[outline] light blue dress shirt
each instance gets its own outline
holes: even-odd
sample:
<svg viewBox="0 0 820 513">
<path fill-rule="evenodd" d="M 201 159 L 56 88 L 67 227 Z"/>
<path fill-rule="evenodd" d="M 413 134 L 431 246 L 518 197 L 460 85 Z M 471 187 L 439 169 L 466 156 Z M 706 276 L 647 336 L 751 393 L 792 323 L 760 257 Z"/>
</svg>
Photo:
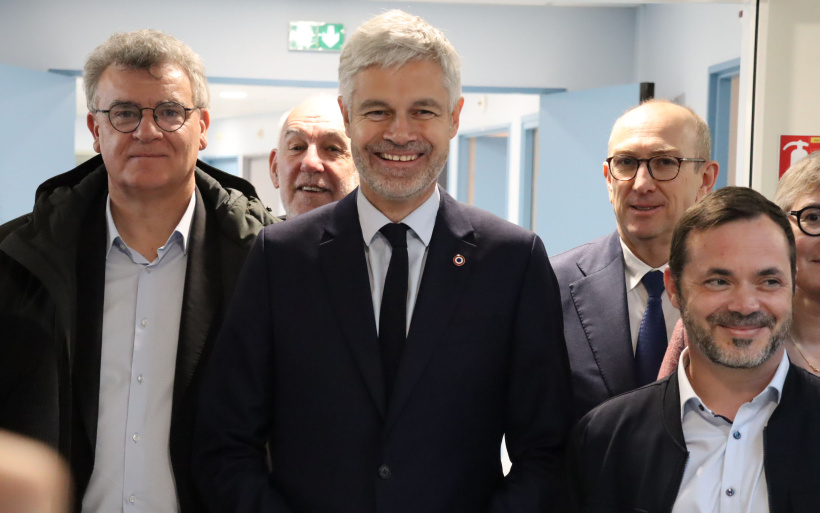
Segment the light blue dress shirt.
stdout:
<svg viewBox="0 0 820 513">
<path fill-rule="evenodd" d="M 366 199 L 359 189 L 357 195 L 357 207 L 364 241 L 377 333 L 378 329 L 381 302 L 384 283 L 392 252 L 392 248 L 386 237 L 378 231 L 391 221 Z M 410 326 L 428 249 L 440 203 L 440 194 L 436 186 L 432 195 L 421 205 L 401 221 L 410 228 L 407 232 L 408 250 L 408 271 L 407 332 Z"/>
<path fill-rule="evenodd" d="M 111 217 L 110 198 L 107 203 L 108 251 L 106 260 L 98 422 L 94 468 L 83 502 L 82 513 L 132 512 L 137 513 L 177 513 L 179 508 L 169 449 L 169 441 L 176 356 L 187 262 L 187 242 L 195 205 L 193 194 L 186 211 L 166 244 L 159 248 L 157 258 L 151 263 L 123 242 Z"/>
<path fill-rule="evenodd" d="M 680 358 L 677 376 L 680 392 L 682 428 L 689 456 L 677 497 L 672 513 L 768 513 L 768 494 L 766 477 L 763 467 L 764 460 L 763 431 L 771 415 L 779 403 L 789 366 L 789 361 L 785 352 L 772 379 L 765 389 L 751 401 L 742 405 L 738 411 L 733 422 L 712 412 L 696 394 L 690 383 L 685 370 L 689 363 L 689 348 L 685 348 Z"/>
</svg>

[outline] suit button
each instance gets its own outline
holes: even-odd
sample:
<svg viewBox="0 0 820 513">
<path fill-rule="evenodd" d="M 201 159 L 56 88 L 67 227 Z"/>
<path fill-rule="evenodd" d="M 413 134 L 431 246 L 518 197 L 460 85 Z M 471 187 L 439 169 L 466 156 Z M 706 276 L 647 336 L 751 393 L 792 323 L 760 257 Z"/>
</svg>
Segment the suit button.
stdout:
<svg viewBox="0 0 820 513">
<path fill-rule="evenodd" d="M 390 478 L 392 474 L 390 468 L 386 465 L 381 465 L 378 470 L 379 477 L 385 480 Z"/>
</svg>

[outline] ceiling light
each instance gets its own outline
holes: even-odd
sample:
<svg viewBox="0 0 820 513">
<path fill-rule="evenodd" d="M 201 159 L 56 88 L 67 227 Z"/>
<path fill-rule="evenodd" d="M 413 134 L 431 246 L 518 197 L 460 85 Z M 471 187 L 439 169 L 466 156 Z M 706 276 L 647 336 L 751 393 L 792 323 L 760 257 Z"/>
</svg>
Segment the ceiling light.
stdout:
<svg viewBox="0 0 820 513">
<path fill-rule="evenodd" d="M 248 93 L 244 91 L 223 91 L 219 93 L 219 97 L 225 99 L 243 99 L 248 97 Z"/>
</svg>

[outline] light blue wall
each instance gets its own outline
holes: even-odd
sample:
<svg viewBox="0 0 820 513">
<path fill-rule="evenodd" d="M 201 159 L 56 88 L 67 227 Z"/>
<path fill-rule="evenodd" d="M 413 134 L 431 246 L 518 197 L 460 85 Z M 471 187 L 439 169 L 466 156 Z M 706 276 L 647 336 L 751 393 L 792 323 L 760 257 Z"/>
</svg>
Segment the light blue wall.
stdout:
<svg viewBox="0 0 820 513">
<path fill-rule="evenodd" d="M 208 76 L 307 81 L 337 81 L 338 53 L 290 52 L 287 46 L 289 20 L 319 20 L 344 23 L 348 37 L 366 19 L 387 9 L 403 9 L 420 16 L 444 31 L 462 57 L 463 83 L 468 86 L 547 87 L 588 88 L 634 81 L 635 8 L 613 7 L 563 7 L 503 5 L 465 5 L 441 3 L 350 0 L 244 0 L 232 2 L 221 0 L 141 0 L 138 4 L 97 0 L 74 0 L 65 3 L 52 0 L 0 1 L 0 62 L 38 69 L 81 69 L 86 56 L 113 32 L 147 28 L 164 30 L 181 39 L 202 56 Z"/>
<path fill-rule="evenodd" d="M 606 88 L 546 95 L 542 96 L 539 129 L 539 172 L 537 180 L 536 213 L 536 231 L 542 238 L 551 256 L 613 231 L 616 225 L 603 174 L 603 163 L 607 155 L 608 139 L 613 123 L 627 109 L 638 104 L 640 97 L 639 83 Z"/>
<path fill-rule="evenodd" d="M 76 96 L 75 78 L 0 64 L 0 142 L 0 205 L 0 223 L 4 222 L 31 211 L 37 186 L 50 177 L 69 170 L 75 166 L 74 153 L 74 131 Z"/>
</svg>

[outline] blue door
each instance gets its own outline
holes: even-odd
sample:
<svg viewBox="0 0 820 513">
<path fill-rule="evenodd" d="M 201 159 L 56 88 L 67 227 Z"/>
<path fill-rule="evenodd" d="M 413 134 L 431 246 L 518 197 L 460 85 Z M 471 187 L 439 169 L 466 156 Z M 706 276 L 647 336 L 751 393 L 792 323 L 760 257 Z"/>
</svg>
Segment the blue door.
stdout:
<svg viewBox="0 0 820 513">
<path fill-rule="evenodd" d="M 72 169 L 75 165 L 74 147 L 76 108 L 76 79 L 72 77 L 0 64 L 0 153 L 0 210 L 0 224 L 31 211 L 37 186 L 48 178 Z"/>
<path fill-rule="evenodd" d="M 522 187 L 534 188 L 533 230 L 541 236 L 551 256 L 613 231 L 616 225 L 603 173 L 603 163 L 607 155 L 608 140 L 613 123 L 627 110 L 640 103 L 640 83 L 589 90 L 541 95 L 538 131 L 538 170 L 533 183 L 522 183 Z"/>
</svg>

